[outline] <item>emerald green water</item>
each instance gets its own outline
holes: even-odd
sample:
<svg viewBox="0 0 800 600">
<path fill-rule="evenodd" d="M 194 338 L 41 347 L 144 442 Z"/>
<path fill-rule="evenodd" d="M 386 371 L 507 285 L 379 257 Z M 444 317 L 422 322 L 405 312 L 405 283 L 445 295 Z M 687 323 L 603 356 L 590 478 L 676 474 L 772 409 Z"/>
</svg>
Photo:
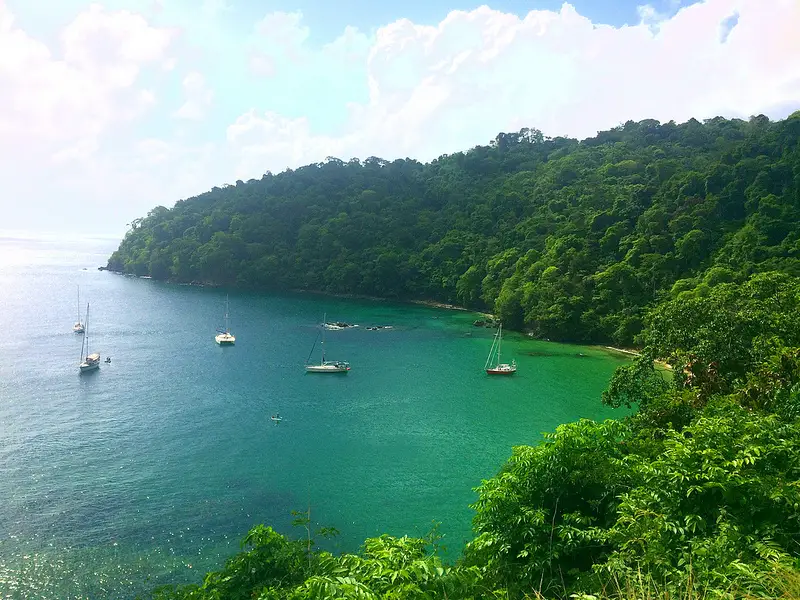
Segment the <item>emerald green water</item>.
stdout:
<svg viewBox="0 0 800 600">
<path fill-rule="evenodd" d="M 116 241 L 17 240 L 0 238 L 0 301 L 8 334 L 0 339 L 0 586 L 1 598 L 130 598 L 161 583 L 199 581 L 204 571 L 219 567 L 251 526 L 265 521 L 283 533 L 292 533 L 290 511 L 310 508 L 313 522 L 341 530 L 331 549 L 354 551 L 365 537 L 382 533 L 423 535 L 436 520 L 452 557 L 470 536 L 474 487 L 497 471 L 514 445 L 535 443 L 559 424 L 582 417 L 601 418 L 621 416 L 601 406 L 598 398 L 614 368 L 625 360 L 601 350 L 534 341 L 512 333 L 504 336 L 504 359 L 516 359 L 520 370 L 514 377 L 488 377 L 482 369 L 494 331 L 472 327 L 473 314 L 417 306 L 298 295 L 265 295 L 228 290 L 235 347 L 221 348 L 214 343 L 215 328 L 222 323 L 226 290 L 171 285 L 96 271 Z M 329 319 L 360 324 L 360 328 L 327 332 L 328 358 L 349 360 L 353 369 L 347 376 L 306 374 L 302 367 L 314 342 L 323 311 Z M 77 375 L 81 338 L 73 333 L 76 284 L 90 304 L 91 349 L 114 359 L 92 375 Z M 367 331 L 370 325 L 392 325 L 392 330 Z M 277 425 L 268 418 L 277 411 L 285 418 Z"/>
</svg>

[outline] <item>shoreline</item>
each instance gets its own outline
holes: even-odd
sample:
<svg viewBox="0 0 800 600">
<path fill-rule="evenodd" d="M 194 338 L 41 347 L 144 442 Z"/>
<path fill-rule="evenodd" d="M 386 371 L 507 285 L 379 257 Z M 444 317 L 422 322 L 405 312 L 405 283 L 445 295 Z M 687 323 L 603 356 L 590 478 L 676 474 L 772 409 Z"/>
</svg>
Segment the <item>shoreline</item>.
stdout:
<svg viewBox="0 0 800 600">
<path fill-rule="evenodd" d="M 458 311 L 481 316 L 481 317 L 495 319 L 495 315 L 476 309 L 472 309 L 458 305 L 435 300 L 425 299 L 390 298 L 373 296 L 360 294 L 336 293 L 318 290 L 295 289 L 287 290 L 292 293 L 305 294 L 305 293 L 336 298 L 347 299 L 366 300 L 378 302 L 391 302 L 399 304 L 410 304 L 438 309 Z"/>
<path fill-rule="evenodd" d="M 462 306 L 435 300 L 423 299 L 391 298 L 351 293 L 339 293 L 320 290 L 290 288 L 283 291 L 299 294 L 310 294 L 335 298 L 373 301 L 378 302 L 392 302 L 400 304 L 411 304 L 441 309 L 461 311 L 495 319 L 493 314 L 474 309 L 470 309 Z M 171 278 L 157 281 L 180 285 L 196 285 L 206 287 L 224 287 L 223 285 L 212 282 L 183 282 Z M 122 271 L 101 266 L 97 269 L 124 276 L 128 275 Z M 153 279 L 149 276 L 133 276 L 137 278 Z"/>
<path fill-rule="evenodd" d="M 624 354 L 637 357 L 641 356 L 641 352 L 637 350 L 604 345 L 602 348 L 606 350 Z M 657 359 L 652 362 L 657 366 L 665 370 L 673 371 L 672 366 L 663 359 Z"/>
<path fill-rule="evenodd" d="M 602 348 L 616 352 L 636 356 L 640 356 L 641 352 L 637 350 L 633 349 L 629 349 L 616 347 L 613 346 L 603 345 Z"/>
<path fill-rule="evenodd" d="M 310 294 L 320 296 L 325 296 L 335 298 L 361 300 L 366 300 L 380 302 L 391 302 L 392 299 L 366 295 L 361 294 L 343 293 L 335 293 L 318 290 L 312 290 L 295 288 L 291 288 L 284 291 L 295 294 Z"/>
<path fill-rule="evenodd" d="M 434 308 L 472 312 L 476 314 L 484 314 L 477 311 L 473 311 L 464 307 L 432 300 L 407 300 L 403 302 Z"/>
<path fill-rule="evenodd" d="M 425 299 L 409 299 L 380 297 L 361 294 L 327 292 L 328 291 L 292 288 L 284 291 L 291 293 L 302 294 L 309 294 L 334 298 L 358 300 L 366 300 L 376 302 L 391 302 L 399 304 L 408 304 L 443 310 L 458 311 L 475 315 L 488 319 L 497 320 L 494 314 L 453 304 L 435 300 Z M 582 344 L 577 342 L 554 342 L 565 344 L 587 347 L 595 347 L 607 351 L 619 353 L 635 357 L 641 354 L 638 350 L 629 348 L 622 348 L 603 344 L 593 345 Z M 525 330 L 518 333 L 536 341 L 550 342 L 551 340 L 532 337 Z M 184 283 L 171 279 L 158 281 L 181 285 L 197 285 L 197 283 Z M 101 267 L 97 269 L 120 275 L 126 275 L 121 271 Z M 222 287 L 213 282 L 201 282 L 202 287 Z M 666 369 L 672 370 L 670 366 L 665 362 L 657 360 L 655 363 Z"/>
<path fill-rule="evenodd" d="M 399 304 L 412 304 L 432 308 L 461 311 L 484 316 L 491 316 L 490 314 L 471 309 L 461 306 L 434 300 L 422 299 L 392 298 L 373 296 L 361 294 L 339 293 L 317 290 L 299 289 L 295 288 L 287 291 L 300 294 L 310 294 L 335 298 L 347 299 L 366 300 L 378 302 L 391 302 Z"/>
</svg>

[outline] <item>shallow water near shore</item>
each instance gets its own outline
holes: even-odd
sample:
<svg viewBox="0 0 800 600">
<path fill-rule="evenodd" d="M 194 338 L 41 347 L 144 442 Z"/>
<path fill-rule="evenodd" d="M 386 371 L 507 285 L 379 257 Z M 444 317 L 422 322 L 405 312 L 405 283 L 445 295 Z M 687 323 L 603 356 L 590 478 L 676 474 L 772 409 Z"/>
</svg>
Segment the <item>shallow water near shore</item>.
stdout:
<svg viewBox="0 0 800 600">
<path fill-rule="evenodd" d="M 512 377 L 489 378 L 482 370 L 494 331 L 471 326 L 476 314 L 421 306 L 297 294 L 271 295 L 169 284 L 96 271 L 116 245 L 113 240 L 0 239 L 0 302 L 6 334 L 0 342 L 0 598 L 132 598 L 162 583 L 200 582 L 203 572 L 220 567 L 252 525 L 264 522 L 292 535 L 291 511 L 311 509 L 312 521 L 341 531 L 328 547 L 337 551 L 356 551 L 365 537 L 382 533 L 424 535 L 437 520 L 449 555 L 455 558 L 470 535 L 474 487 L 497 471 L 515 445 L 539 442 L 542 432 L 581 417 L 604 418 L 622 415 L 601 406 L 599 397 L 615 367 L 629 359 L 600 349 L 539 342 L 511 333 L 504 335 L 504 358 L 517 360 L 519 372 Z M 349 360 L 353 371 L 343 376 L 305 374 L 303 366 L 314 345 L 323 312 L 332 320 L 359 324 L 358 328 L 326 332 L 327 358 Z M 113 361 L 92 374 L 78 375 L 81 336 L 72 333 L 79 284 L 83 307 L 90 301 L 90 348 Z M 222 325 L 226 293 L 230 299 L 231 327 L 237 345 L 223 348 L 214 344 L 215 329 Z M 268 418 L 277 411 L 284 419 L 276 424 Z M 311 359 L 319 359 L 318 341 Z"/>
</svg>

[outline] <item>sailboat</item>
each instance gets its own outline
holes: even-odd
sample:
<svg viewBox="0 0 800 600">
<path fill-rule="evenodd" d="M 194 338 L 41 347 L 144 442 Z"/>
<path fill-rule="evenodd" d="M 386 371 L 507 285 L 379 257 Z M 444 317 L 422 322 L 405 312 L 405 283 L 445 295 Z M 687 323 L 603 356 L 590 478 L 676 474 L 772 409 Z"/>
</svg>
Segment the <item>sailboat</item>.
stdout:
<svg viewBox="0 0 800 600">
<path fill-rule="evenodd" d="M 73 331 L 76 333 L 84 333 L 85 329 L 84 325 L 81 321 L 80 310 L 80 302 L 79 285 L 78 287 L 78 292 L 77 311 L 78 319 L 73 326 Z"/>
<path fill-rule="evenodd" d="M 502 323 L 501 323 L 496 334 L 484 367 L 487 374 L 494 375 L 510 375 L 515 373 L 517 369 L 516 363 L 513 359 L 510 364 L 501 362 Z"/>
<path fill-rule="evenodd" d="M 347 373 L 350 369 L 349 363 L 345 361 L 328 361 L 325 357 L 325 331 L 326 315 L 324 315 L 321 333 L 322 337 L 321 344 L 321 362 L 318 364 L 308 364 L 314 349 L 313 345 L 305 366 L 306 372 L 315 373 Z"/>
<path fill-rule="evenodd" d="M 226 295 L 225 327 L 224 331 L 219 331 L 215 338 L 216 343 L 220 345 L 234 345 L 236 337 L 230 333 L 229 324 L 228 325 L 229 317 L 229 305 L 228 296 Z"/>
<path fill-rule="evenodd" d="M 82 342 L 81 355 L 79 366 L 80 373 L 94 370 L 99 368 L 100 364 L 100 353 L 89 353 L 88 315 L 89 313 L 89 304 L 87 303 L 84 337 Z M 84 348 L 86 353 L 84 355 Z"/>
</svg>

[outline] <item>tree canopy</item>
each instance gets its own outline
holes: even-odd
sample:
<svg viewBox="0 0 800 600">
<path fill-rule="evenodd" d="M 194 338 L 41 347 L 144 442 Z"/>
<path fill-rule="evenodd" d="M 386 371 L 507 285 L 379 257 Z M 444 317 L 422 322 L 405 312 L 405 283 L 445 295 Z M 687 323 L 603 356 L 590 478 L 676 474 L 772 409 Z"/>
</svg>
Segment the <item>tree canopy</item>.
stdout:
<svg viewBox="0 0 800 600">
<path fill-rule="evenodd" d="M 630 122 L 585 140 L 546 137 L 534 129 L 499 134 L 490 144 L 439 158 L 427 164 L 410 159 L 389 162 L 375 157 L 345 162 L 335 158 L 247 182 L 240 181 L 176 203 L 172 209 L 158 207 L 134 223 L 107 265 L 111 270 L 185 282 L 197 281 L 264 289 L 297 289 L 395 298 L 436 300 L 496 312 L 509 328 L 526 329 L 545 339 L 633 344 L 647 308 L 671 295 L 744 280 L 756 272 L 775 271 L 795 276 L 800 272 L 800 112 L 775 123 L 762 116 L 745 120 L 717 118 L 683 123 Z"/>
<path fill-rule="evenodd" d="M 399 298 L 423 298 L 491 309 L 508 325 L 551 339 L 637 343 L 642 354 L 617 370 L 601 400 L 612 406 L 637 406 L 633 416 L 599 423 L 587 420 L 561 425 L 536 447 L 518 447 L 496 475 L 478 485 L 473 537 L 453 566 L 442 563 L 434 540 L 382 536 L 366 540 L 360 552 L 336 556 L 314 547 L 308 519 L 306 540 L 294 540 L 259 525 L 245 538 L 243 551 L 196 585 L 156 590 L 157 599 L 259 598 L 263 600 L 329 598 L 464 600 L 474 598 L 541 599 L 800 598 L 800 324 L 800 111 L 783 121 L 715 119 L 683 123 L 631 122 L 583 141 L 545 137 L 535 129 L 500 135 L 489 144 L 422 164 L 413 160 L 333 160 L 219 189 L 155 210 L 136 222 L 108 263 L 110 269 L 158 278 L 270 289 L 292 288 Z"/>
</svg>

